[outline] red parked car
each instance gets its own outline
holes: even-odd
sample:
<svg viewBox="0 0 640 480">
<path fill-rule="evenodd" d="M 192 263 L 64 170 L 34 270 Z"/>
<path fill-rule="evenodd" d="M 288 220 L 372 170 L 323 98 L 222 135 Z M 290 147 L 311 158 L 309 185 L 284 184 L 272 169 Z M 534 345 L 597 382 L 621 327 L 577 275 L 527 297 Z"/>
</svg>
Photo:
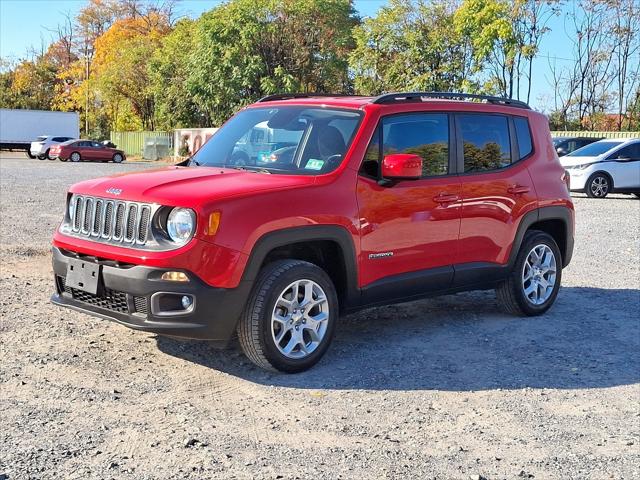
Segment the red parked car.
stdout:
<svg viewBox="0 0 640 480">
<path fill-rule="evenodd" d="M 72 160 L 72 162 L 89 161 L 112 161 L 116 163 L 120 163 L 126 159 L 125 153 L 121 150 L 116 149 L 102 143 L 90 140 L 84 140 L 71 140 L 51 147 L 49 154 L 50 159 L 57 158 L 62 161 Z"/>
<path fill-rule="evenodd" d="M 573 252 L 574 212 L 565 175 L 553 146 L 546 117 L 519 101 L 483 96 L 419 92 L 366 97 L 303 95 L 278 95 L 265 98 L 235 115 L 190 159 L 181 165 L 80 182 L 70 188 L 65 217 L 53 240 L 54 303 L 108 319 L 136 329 L 165 335 L 211 340 L 225 345 L 236 331 L 245 354 L 260 367 L 288 372 L 299 372 L 313 366 L 327 350 L 341 314 L 373 306 L 462 291 L 496 289 L 499 305 L 515 315 L 540 315 L 550 308 L 558 294 L 563 268 L 569 264 Z M 256 164 L 233 165 L 239 148 L 256 153 Z M 283 142 L 295 142 L 293 152 L 271 158 L 270 149 L 280 149 Z M 258 145 L 246 145 L 251 129 L 266 130 Z"/>
</svg>

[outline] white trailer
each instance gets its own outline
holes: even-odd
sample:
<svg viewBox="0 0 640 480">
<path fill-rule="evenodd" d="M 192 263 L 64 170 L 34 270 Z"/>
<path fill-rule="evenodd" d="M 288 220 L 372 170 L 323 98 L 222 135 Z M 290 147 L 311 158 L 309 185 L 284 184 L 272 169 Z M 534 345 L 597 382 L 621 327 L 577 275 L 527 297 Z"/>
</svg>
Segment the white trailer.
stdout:
<svg viewBox="0 0 640 480">
<path fill-rule="evenodd" d="M 79 116 L 77 112 L 65 112 L 34 110 L 10 109 L 0 109 L 0 149 L 23 150 L 29 154 L 30 143 L 40 136 L 59 136 L 79 138 Z"/>
</svg>

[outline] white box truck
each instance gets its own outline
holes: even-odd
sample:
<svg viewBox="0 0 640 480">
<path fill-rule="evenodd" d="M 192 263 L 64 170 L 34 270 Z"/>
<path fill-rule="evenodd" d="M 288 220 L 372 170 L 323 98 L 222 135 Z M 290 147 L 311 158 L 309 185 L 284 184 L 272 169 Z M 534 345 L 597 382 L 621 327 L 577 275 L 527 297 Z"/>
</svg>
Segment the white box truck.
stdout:
<svg viewBox="0 0 640 480">
<path fill-rule="evenodd" d="M 42 136 L 55 136 L 79 138 L 79 116 L 77 112 L 65 112 L 34 110 L 10 109 L 0 109 L 0 149 L 13 150 L 23 150 L 30 156 L 29 150 L 31 142 Z"/>
</svg>

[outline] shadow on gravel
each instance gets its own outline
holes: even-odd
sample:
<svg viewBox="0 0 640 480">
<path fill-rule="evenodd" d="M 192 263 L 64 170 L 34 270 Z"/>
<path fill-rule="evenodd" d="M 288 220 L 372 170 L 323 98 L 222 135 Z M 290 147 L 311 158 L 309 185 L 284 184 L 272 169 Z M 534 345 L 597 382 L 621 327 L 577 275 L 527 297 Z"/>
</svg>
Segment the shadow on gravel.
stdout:
<svg viewBox="0 0 640 480">
<path fill-rule="evenodd" d="M 255 367 L 244 358 L 237 347 L 225 351 L 216 350 L 202 342 L 183 342 L 157 336 L 158 347 L 165 353 L 260 384 L 313 389 L 429 390 L 472 391 L 493 389 L 544 388 L 572 389 L 603 388 L 640 382 L 640 289 L 562 288 L 555 306 L 542 317 L 518 318 L 500 314 L 492 292 L 475 292 L 368 310 L 342 319 L 332 346 L 320 364 L 305 373 L 294 375 L 271 374 Z"/>
</svg>

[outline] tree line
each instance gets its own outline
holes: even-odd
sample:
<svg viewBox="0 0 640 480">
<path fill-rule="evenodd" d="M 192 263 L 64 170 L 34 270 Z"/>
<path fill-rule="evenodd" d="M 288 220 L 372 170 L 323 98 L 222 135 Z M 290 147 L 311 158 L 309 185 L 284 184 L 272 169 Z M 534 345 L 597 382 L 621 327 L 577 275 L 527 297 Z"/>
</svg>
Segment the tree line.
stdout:
<svg viewBox="0 0 640 480">
<path fill-rule="evenodd" d="M 493 94 L 531 102 L 532 82 L 545 82 L 549 93 L 544 99 L 553 129 L 587 129 L 640 130 L 640 6 L 636 0 L 575 0 L 566 4 L 561 0 L 390 0 L 373 18 L 360 18 L 351 0 L 228 0 L 194 19 L 177 17 L 177 0 L 89 0 L 76 15 L 68 15 L 52 34 L 53 41 L 19 62 L 11 63 L 4 58 L 0 64 L 0 107 L 80 111 L 86 135 L 105 138 L 110 131 L 167 129 L 219 125 L 235 111 L 267 94 L 287 92 L 328 92 L 372 95 L 390 91 L 453 91 Z M 567 58 L 559 64 L 548 58 L 550 75 L 543 79 L 534 67 L 542 40 L 549 32 L 551 18 L 563 14 L 567 31 Z"/>
</svg>

